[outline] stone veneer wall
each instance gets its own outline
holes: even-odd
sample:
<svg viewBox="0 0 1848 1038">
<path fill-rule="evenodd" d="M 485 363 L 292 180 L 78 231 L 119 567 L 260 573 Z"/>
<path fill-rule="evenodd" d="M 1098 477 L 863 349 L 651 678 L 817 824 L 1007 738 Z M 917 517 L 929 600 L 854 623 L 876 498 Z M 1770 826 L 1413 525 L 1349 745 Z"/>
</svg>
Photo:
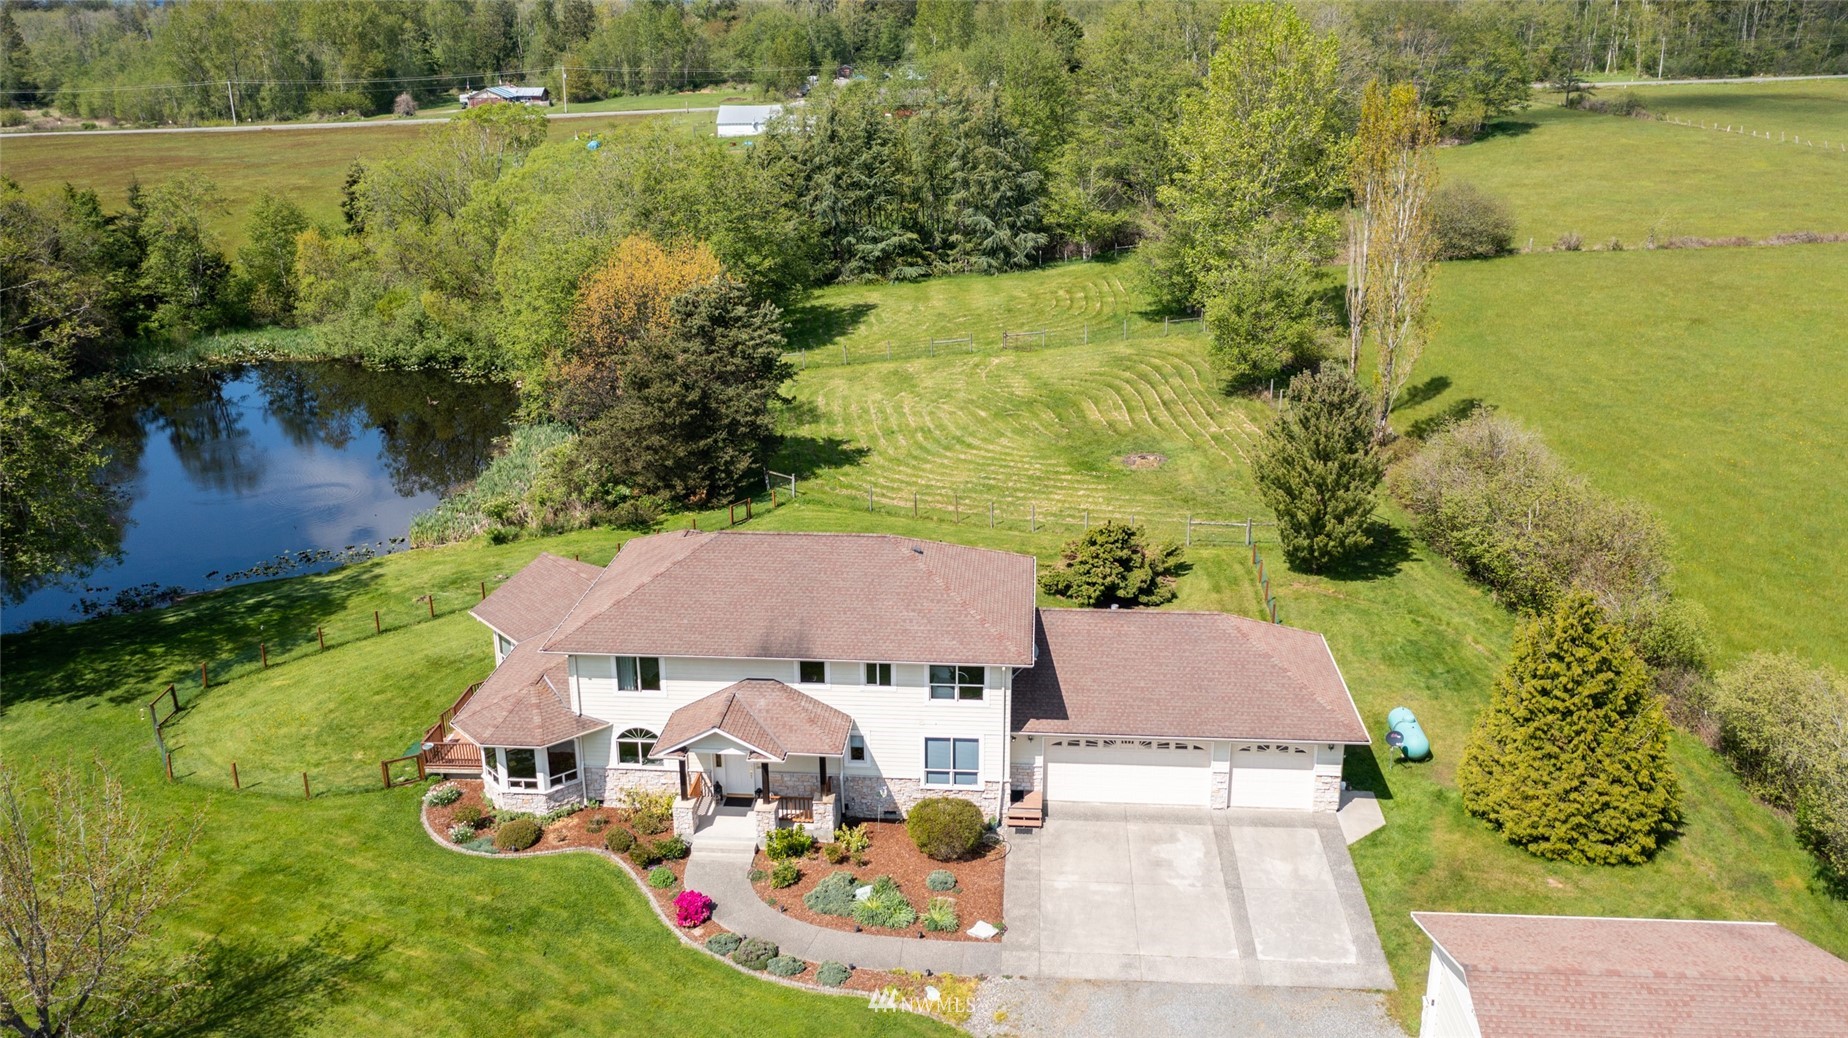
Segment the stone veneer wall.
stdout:
<svg viewBox="0 0 1848 1038">
<path fill-rule="evenodd" d="M 1230 771 L 1215 771 L 1212 777 L 1211 791 L 1209 795 L 1209 807 L 1223 809 L 1229 806 Z"/>
<path fill-rule="evenodd" d="M 560 806 L 585 800 L 585 784 L 582 778 L 562 785 L 550 791 L 506 788 L 499 785 L 490 771 L 483 769 L 483 791 L 488 800 L 498 809 L 543 814 Z"/>
<path fill-rule="evenodd" d="M 972 801 L 982 810 L 984 818 L 995 818 L 1001 814 L 1002 782 L 989 782 L 978 788 L 924 788 L 920 780 L 861 775 L 851 775 L 846 778 L 844 814 L 854 817 L 873 818 L 895 811 L 902 816 L 918 801 L 936 796 L 953 796 Z"/>
<path fill-rule="evenodd" d="M 1011 793 L 1015 795 L 1021 795 L 1041 788 L 1038 771 L 1031 762 L 1023 764 L 1015 763 L 1010 765 L 1010 779 Z"/>
<path fill-rule="evenodd" d="M 679 779 L 677 769 L 611 766 L 600 772 L 590 771 L 587 775 L 587 797 L 606 802 L 618 800 L 625 789 L 640 789 L 657 792 L 679 793 Z"/>
<path fill-rule="evenodd" d="M 1320 812 L 1334 812 L 1339 810 L 1342 779 L 1337 775 L 1316 775 L 1313 799 L 1313 810 Z"/>
<path fill-rule="evenodd" d="M 770 787 L 773 794 L 781 796 L 808 797 L 817 797 L 819 793 L 819 775 L 815 772 L 787 772 L 771 771 L 770 776 Z"/>
</svg>

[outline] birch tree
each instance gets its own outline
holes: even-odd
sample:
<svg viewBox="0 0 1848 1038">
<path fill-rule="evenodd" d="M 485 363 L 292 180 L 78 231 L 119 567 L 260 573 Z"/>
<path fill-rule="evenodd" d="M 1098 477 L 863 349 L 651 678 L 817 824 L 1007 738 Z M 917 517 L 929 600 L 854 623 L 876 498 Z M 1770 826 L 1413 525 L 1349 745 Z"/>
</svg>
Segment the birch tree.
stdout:
<svg viewBox="0 0 1848 1038">
<path fill-rule="evenodd" d="M 1428 335 L 1427 306 L 1434 272 L 1437 241 L 1432 226 L 1430 198 L 1437 176 L 1432 150 L 1437 136 L 1435 122 L 1419 102 L 1416 87 L 1409 83 L 1386 87 L 1376 81 L 1365 89 L 1351 172 L 1355 203 L 1352 213 L 1348 295 L 1350 326 L 1349 368 L 1357 376 L 1363 346 L 1371 339 L 1376 359 L 1376 439 L 1383 440 L 1390 435 L 1390 413 L 1400 393 L 1408 382 Z"/>
</svg>

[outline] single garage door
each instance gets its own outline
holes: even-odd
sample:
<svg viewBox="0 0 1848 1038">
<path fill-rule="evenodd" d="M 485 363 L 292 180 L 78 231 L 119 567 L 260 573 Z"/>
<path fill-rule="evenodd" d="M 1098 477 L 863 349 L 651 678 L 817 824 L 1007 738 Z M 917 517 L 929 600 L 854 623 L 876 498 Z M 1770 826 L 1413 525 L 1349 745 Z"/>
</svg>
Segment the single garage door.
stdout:
<svg viewBox="0 0 1848 1038">
<path fill-rule="evenodd" d="M 1236 808 L 1272 808 L 1308 810 L 1313 808 L 1315 755 L 1312 747 L 1287 744 L 1235 744 L 1232 755 L 1230 806 Z"/>
<path fill-rule="evenodd" d="M 1205 745 L 1182 742 L 1090 739 L 1053 740 L 1048 748 L 1046 766 L 1046 794 L 1048 800 L 1065 801 L 1206 806 L 1210 788 L 1209 755 Z"/>
</svg>

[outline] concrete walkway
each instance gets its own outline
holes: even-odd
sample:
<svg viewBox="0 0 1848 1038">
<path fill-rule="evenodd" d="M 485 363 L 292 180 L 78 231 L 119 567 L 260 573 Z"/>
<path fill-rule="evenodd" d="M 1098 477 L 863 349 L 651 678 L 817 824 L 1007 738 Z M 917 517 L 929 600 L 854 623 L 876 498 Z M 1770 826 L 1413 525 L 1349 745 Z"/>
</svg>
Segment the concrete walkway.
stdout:
<svg viewBox="0 0 1848 1038">
<path fill-rule="evenodd" d="M 685 887 L 704 893 L 715 901 L 714 918 L 726 929 L 745 936 L 775 941 L 782 953 L 815 962 L 837 961 L 853 967 L 883 970 L 898 969 L 965 975 L 986 975 L 1000 973 L 1001 947 L 995 943 L 930 940 L 838 931 L 795 920 L 764 904 L 747 877 L 753 861 L 754 848 L 726 843 L 697 843 L 685 870 Z"/>
</svg>

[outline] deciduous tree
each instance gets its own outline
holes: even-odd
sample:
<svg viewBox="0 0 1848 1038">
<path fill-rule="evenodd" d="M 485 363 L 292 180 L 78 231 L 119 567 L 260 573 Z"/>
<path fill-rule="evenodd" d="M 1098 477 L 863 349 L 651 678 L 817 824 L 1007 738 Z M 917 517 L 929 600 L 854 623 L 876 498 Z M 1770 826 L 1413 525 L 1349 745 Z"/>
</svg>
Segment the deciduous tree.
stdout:
<svg viewBox="0 0 1848 1038">
<path fill-rule="evenodd" d="M 1289 384 L 1286 405 L 1267 431 L 1253 464 L 1260 496 L 1277 516 L 1282 550 L 1291 567 L 1317 574 L 1371 545 L 1367 530 L 1384 470 L 1373 436 L 1373 404 L 1363 389 L 1336 363 L 1328 363 L 1319 372 L 1298 374 Z"/>
<path fill-rule="evenodd" d="M 1495 682 L 1490 701 L 1465 745 L 1456 776 L 1467 809 L 1499 830 L 1506 839 L 1540 857 L 1586 864 L 1633 864 L 1648 860 L 1679 821 L 1679 785 L 1667 752 L 1668 725 L 1661 700 L 1654 692 L 1647 668 L 1590 595 L 1576 592 L 1517 630 L 1511 660 Z"/>
<path fill-rule="evenodd" d="M 238 259 L 250 291 L 249 303 L 252 315 L 263 322 L 285 323 L 293 319 L 297 287 L 295 265 L 298 236 L 309 226 L 306 217 L 294 201 L 272 194 L 265 194 L 252 206 L 246 226 L 248 242 L 239 249 Z"/>
</svg>

